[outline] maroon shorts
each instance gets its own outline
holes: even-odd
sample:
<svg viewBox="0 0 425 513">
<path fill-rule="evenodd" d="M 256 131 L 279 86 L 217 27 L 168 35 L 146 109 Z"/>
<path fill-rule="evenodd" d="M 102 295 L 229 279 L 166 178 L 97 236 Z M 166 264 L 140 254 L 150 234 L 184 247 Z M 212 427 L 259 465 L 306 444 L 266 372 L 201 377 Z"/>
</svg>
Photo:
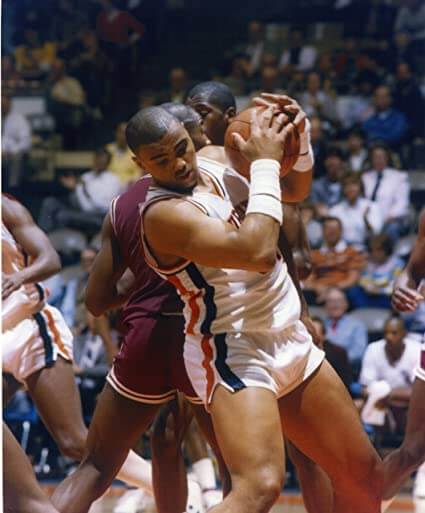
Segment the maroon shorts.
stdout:
<svg viewBox="0 0 425 513">
<path fill-rule="evenodd" d="M 141 317 L 128 323 L 123 342 L 119 352 L 115 359 L 111 370 L 107 378 L 108 383 L 120 394 L 130 399 L 144 403 L 165 403 L 174 397 L 177 391 L 181 392 L 192 402 L 200 402 L 195 393 L 186 372 L 183 356 L 184 334 L 184 321 L 183 316 L 177 315 L 175 316 Z"/>
</svg>

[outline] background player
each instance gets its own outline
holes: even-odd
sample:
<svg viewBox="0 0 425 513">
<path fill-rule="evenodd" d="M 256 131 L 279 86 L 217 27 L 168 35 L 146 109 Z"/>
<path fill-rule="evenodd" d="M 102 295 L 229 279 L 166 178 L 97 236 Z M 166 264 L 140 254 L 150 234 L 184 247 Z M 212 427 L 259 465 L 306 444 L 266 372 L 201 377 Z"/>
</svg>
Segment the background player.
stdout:
<svg viewBox="0 0 425 513">
<path fill-rule="evenodd" d="M 75 381 L 72 365 L 72 335 L 59 311 L 46 303 L 45 290 L 37 283 L 60 271 L 60 261 L 48 238 L 34 222 L 26 208 L 12 198 L 2 195 L 2 260 L 3 264 L 2 281 L 2 358 L 4 405 L 21 385 L 25 385 L 43 421 L 63 454 L 77 460 L 82 459 L 87 435 L 87 429 L 83 420 L 79 393 Z M 150 465 L 132 451 L 119 474 L 119 478 L 134 486 L 151 489 Z"/>
<path fill-rule="evenodd" d="M 409 404 L 408 417 L 405 437 L 400 448 L 390 453 L 384 462 L 384 499 L 392 499 L 403 483 L 425 460 L 425 347 L 423 347 L 419 364 L 416 373 L 416 378 L 413 386 Z M 392 299 L 393 307 L 401 312 L 411 312 L 415 311 L 419 303 L 425 299 L 425 289 L 423 281 L 425 277 L 425 210 L 423 210 L 419 218 L 418 236 L 405 270 L 396 281 Z"/>
<path fill-rule="evenodd" d="M 248 215 L 237 230 L 229 224 L 202 214 L 198 207 L 187 206 L 184 198 L 159 201 L 162 196 L 176 196 L 177 191 L 188 191 L 189 198 L 204 207 L 211 194 L 200 195 L 189 192 L 200 183 L 203 191 L 214 194 L 214 178 L 200 181 L 193 147 L 184 129 L 160 108 L 150 108 L 138 113 L 127 125 L 127 140 L 141 167 L 150 171 L 158 183 L 167 183 L 167 189 L 158 189 L 158 201 L 145 210 L 144 226 L 148 244 L 168 269 L 178 265 L 176 279 L 184 280 L 182 286 L 191 291 L 190 281 L 184 278 L 185 261 L 174 257 L 197 261 L 208 274 L 214 277 L 214 266 L 227 268 L 238 267 L 252 272 L 247 274 L 258 276 L 256 271 L 268 271 L 275 266 L 275 255 L 279 224 L 270 215 Z M 380 489 L 379 459 L 362 429 L 357 414 L 345 389 L 325 362 L 305 383 L 280 400 L 284 428 L 290 438 L 311 457 L 319 462 L 331 477 L 336 491 L 334 510 L 376 512 L 378 508 Z M 242 385 L 236 378 L 224 348 L 218 344 L 212 377 L 222 383 L 226 376 L 238 392 L 234 394 L 222 386 L 216 387 L 210 406 L 217 438 L 232 476 L 232 491 L 217 511 L 225 511 L 227 507 L 233 507 L 232 511 L 244 511 L 248 506 L 253 511 L 267 511 L 281 489 L 283 454 L 275 396 L 270 390 Z M 280 160 L 283 134 L 274 139 L 284 118 L 277 116 L 278 126 L 268 126 L 272 118 L 271 112 L 267 119 L 264 114 L 262 128 L 253 130 L 246 154 L 255 159 L 264 144 L 268 155 Z M 205 306 L 199 306 L 202 315 L 197 322 L 196 308 L 189 307 L 194 313 L 194 322 L 187 318 L 189 334 L 191 325 L 196 329 L 211 321 L 211 295 L 216 285 L 214 281 L 204 287 Z M 212 388 L 205 394 L 203 370 L 199 362 L 191 368 L 197 375 L 191 376 L 204 400 L 212 395 Z M 233 321 L 237 322 L 238 305 L 232 293 L 232 301 L 228 303 Z M 234 434 L 234 417 L 243 421 L 236 440 Z M 197 361 L 198 342 L 193 341 L 189 350 Z M 205 346 L 206 356 L 205 366 L 215 358 Z M 343 471 L 341 465 L 347 468 L 340 459 L 349 459 L 350 473 Z M 330 424 L 331 413 L 337 410 L 339 422 Z M 296 294 L 290 302 L 285 301 L 286 305 L 297 305 Z M 215 366 L 221 366 L 222 358 L 226 362 L 220 373 Z M 303 349 L 317 353 L 309 343 Z M 185 350 L 186 367 L 191 365 L 189 357 Z M 281 209 L 279 196 L 276 211 L 276 217 Z M 328 435 L 331 427 L 335 436 L 330 441 Z M 245 311 L 243 323 L 249 322 L 249 315 Z M 251 192 L 256 187 L 251 176 Z M 322 413 L 319 420 L 316 414 L 318 407 Z M 199 284 L 205 278 L 193 277 Z M 348 433 L 351 439 L 350 445 L 345 442 Z M 259 327 L 259 318 L 251 319 Z M 217 208 L 221 203 L 217 195 Z M 336 446 L 343 443 L 345 449 Z M 230 349 L 229 356 L 236 354 Z"/>
</svg>

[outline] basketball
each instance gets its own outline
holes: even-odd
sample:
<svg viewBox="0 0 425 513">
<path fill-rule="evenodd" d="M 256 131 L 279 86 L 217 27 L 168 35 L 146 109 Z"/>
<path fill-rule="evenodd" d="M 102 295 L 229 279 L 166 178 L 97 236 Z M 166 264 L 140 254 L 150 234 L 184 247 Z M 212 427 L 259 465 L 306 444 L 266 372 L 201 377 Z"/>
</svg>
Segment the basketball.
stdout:
<svg viewBox="0 0 425 513">
<path fill-rule="evenodd" d="M 250 163 L 240 152 L 236 146 L 233 139 L 233 133 L 239 133 L 246 141 L 250 135 L 251 116 L 253 108 L 258 108 L 261 112 L 262 107 L 252 107 L 239 113 L 229 125 L 225 134 L 225 141 L 224 145 L 226 154 L 234 169 L 247 178 L 249 178 Z M 294 130 L 288 134 L 285 142 L 284 153 L 281 162 L 281 169 L 280 173 L 282 177 L 289 173 L 298 158 L 300 149 L 300 139 L 298 130 Z M 291 114 L 287 113 L 290 118 Z"/>
</svg>

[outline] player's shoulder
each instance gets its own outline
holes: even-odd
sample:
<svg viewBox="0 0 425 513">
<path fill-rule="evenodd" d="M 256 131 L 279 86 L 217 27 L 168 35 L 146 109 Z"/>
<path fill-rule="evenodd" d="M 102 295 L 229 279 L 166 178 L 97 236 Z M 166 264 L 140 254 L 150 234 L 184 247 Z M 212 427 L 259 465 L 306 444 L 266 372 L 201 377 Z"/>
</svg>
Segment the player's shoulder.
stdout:
<svg viewBox="0 0 425 513">
<path fill-rule="evenodd" d="M 2 193 L 2 219 L 7 225 L 8 223 L 12 224 L 21 220 L 27 220 L 31 219 L 29 212 L 18 200 L 11 195 Z"/>
</svg>

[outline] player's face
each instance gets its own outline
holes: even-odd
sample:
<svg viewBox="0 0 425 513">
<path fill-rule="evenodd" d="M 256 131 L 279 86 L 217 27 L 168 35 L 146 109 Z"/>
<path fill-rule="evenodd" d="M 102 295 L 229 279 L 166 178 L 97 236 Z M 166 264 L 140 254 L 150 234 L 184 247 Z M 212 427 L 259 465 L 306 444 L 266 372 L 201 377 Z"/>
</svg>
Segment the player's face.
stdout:
<svg viewBox="0 0 425 513">
<path fill-rule="evenodd" d="M 194 109 L 201 116 L 205 134 L 213 145 L 224 145 L 224 137 L 230 118 L 228 114 L 224 113 L 217 107 L 213 105 L 203 98 L 198 96 L 193 96 L 187 100 L 188 105 Z"/>
<path fill-rule="evenodd" d="M 161 140 L 155 143 L 141 146 L 138 151 L 136 156 L 136 160 L 140 167 L 150 173 L 155 180 L 160 186 L 183 193 L 190 192 L 197 185 L 199 174 L 197 166 L 194 145 L 188 133 L 180 123 L 176 122 L 171 124 L 167 133 Z"/>
</svg>

